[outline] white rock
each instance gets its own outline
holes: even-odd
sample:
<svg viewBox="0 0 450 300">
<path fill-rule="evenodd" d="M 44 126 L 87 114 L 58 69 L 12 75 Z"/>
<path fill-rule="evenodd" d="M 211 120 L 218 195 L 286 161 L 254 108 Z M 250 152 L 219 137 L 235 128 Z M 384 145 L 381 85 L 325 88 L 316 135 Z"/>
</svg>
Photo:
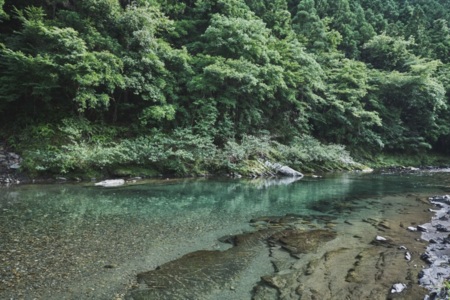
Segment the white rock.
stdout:
<svg viewBox="0 0 450 300">
<path fill-rule="evenodd" d="M 417 231 L 417 228 L 412 226 L 408 226 L 410 227 L 407 227 L 408 230 L 413 232 Z"/>
<path fill-rule="evenodd" d="M 411 252 L 406 252 L 405 255 L 405 259 L 408 261 L 410 261 L 412 257 L 410 253 Z"/>
<path fill-rule="evenodd" d="M 124 179 L 113 179 L 111 180 L 106 180 L 96 183 L 95 182 L 95 186 L 111 187 L 120 186 L 126 183 Z"/>
<path fill-rule="evenodd" d="M 403 291 L 407 287 L 406 284 L 401 283 L 397 283 L 395 284 L 394 284 L 391 290 L 391 293 L 399 293 Z"/>
<path fill-rule="evenodd" d="M 376 240 L 379 241 L 387 241 L 387 239 L 381 236 L 376 236 Z"/>
<path fill-rule="evenodd" d="M 283 176 L 290 176 L 303 178 L 301 177 L 305 176 L 301 173 L 287 166 L 284 166 L 278 163 L 272 163 L 269 161 L 267 161 L 263 164 L 267 167 L 271 169 L 276 173 Z"/>
</svg>

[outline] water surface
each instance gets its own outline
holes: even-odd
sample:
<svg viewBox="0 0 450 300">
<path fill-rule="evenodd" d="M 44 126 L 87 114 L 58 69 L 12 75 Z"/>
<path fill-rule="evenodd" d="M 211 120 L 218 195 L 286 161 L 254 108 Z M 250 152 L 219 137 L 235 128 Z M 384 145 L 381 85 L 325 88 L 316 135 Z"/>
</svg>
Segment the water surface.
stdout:
<svg viewBox="0 0 450 300">
<path fill-rule="evenodd" d="M 311 223 L 340 222 L 365 218 L 382 218 L 387 212 L 385 201 L 391 197 L 402 198 L 405 204 L 412 199 L 406 195 L 425 196 L 450 192 L 450 173 L 428 172 L 411 174 L 362 174 L 352 173 L 328 175 L 322 178 L 306 178 L 296 181 L 291 179 L 277 180 L 264 179 L 248 180 L 214 179 L 145 181 L 116 188 L 101 188 L 85 184 L 26 185 L 0 189 L 0 298 L 27 299 L 120 299 L 128 288 L 134 284 L 136 274 L 156 267 L 192 251 L 222 249 L 230 247 L 216 241 L 222 236 L 252 230 L 248 222 L 255 217 L 297 214 L 310 218 Z M 256 279 L 261 274 L 253 274 Z"/>
</svg>

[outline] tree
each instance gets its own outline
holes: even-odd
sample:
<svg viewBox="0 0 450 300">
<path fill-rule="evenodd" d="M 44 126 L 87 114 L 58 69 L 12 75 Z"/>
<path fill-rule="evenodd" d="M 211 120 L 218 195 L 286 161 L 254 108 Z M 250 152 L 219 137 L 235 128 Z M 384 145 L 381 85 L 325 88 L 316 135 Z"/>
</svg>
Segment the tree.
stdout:
<svg viewBox="0 0 450 300">
<path fill-rule="evenodd" d="M 381 34 L 373 37 L 371 40 L 364 44 L 362 56 L 363 60 L 377 69 L 388 70 L 407 71 L 409 68 L 409 63 L 415 60 L 415 56 L 409 49 L 414 43 L 410 40 L 406 40 L 401 37 L 391 37 L 385 34 Z"/>
<path fill-rule="evenodd" d="M 158 9 L 159 8 L 145 4 L 139 5 L 129 5 L 117 20 L 119 37 L 122 50 L 121 57 L 124 64 L 124 73 L 125 83 L 123 100 L 127 108 L 121 115 L 136 114 L 142 125 L 148 125 L 156 126 L 164 120 L 174 120 L 176 111 L 177 91 L 183 83 L 184 79 L 190 71 L 187 62 L 189 58 L 185 50 L 175 50 L 162 39 L 158 37 L 159 33 L 168 31 L 172 24 Z"/>
<path fill-rule="evenodd" d="M 73 28 L 61 28 L 49 25 L 44 20 L 45 14 L 41 8 L 30 7 L 22 11 L 17 11 L 17 15 L 22 24 L 23 28 L 12 37 L 0 51 L 1 65 L 3 70 L 0 74 L 0 98 L 7 102 L 20 101 L 26 110 L 54 109 L 56 107 L 63 107 L 66 111 L 74 108 L 79 111 L 84 111 L 89 108 L 108 107 L 111 96 L 117 87 L 123 86 L 122 63 L 117 57 L 107 51 L 88 51 L 85 43 Z"/>
<path fill-rule="evenodd" d="M 210 25 L 202 36 L 204 40 L 204 52 L 212 55 L 235 59 L 243 58 L 251 62 L 263 64 L 269 62 L 269 55 L 267 47 L 270 36 L 270 32 L 262 21 L 257 19 L 251 20 L 240 18 L 229 17 L 217 14 L 212 16 Z"/>
<path fill-rule="evenodd" d="M 430 40 L 430 44 L 428 46 L 432 54 L 432 57 L 440 60 L 445 63 L 450 63 L 450 31 L 447 20 L 443 19 L 438 19 L 433 21 L 433 24 L 428 35 Z"/>
<path fill-rule="evenodd" d="M 380 130 L 386 145 L 389 149 L 416 151 L 431 148 L 433 143 L 438 139 L 442 132 L 438 122 L 439 116 L 447 107 L 445 100 L 445 89 L 441 81 L 435 75 L 437 68 L 441 63 L 437 61 L 428 61 L 422 59 L 414 62 L 410 67 L 410 71 L 406 73 L 401 73 L 397 71 L 389 72 L 381 72 L 376 78 L 377 89 L 376 93 L 379 100 L 378 105 L 378 110 L 383 121 L 383 126 Z"/>
<path fill-rule="evenodd" d="M 342 36 L 336 31 L 330 30 L 328 26 L 331 20 L 329 18 L 321 19 L 318 14 L 316 9 L 314 0 L 303 0 L 298 5 L 296 14 L 292 21 L 294 31 L 299 35 L 299 39 L 311 50 L 318 53 L 331 51 L 335 50 L 342 40 Z"/>
<path fill-rule="evenodd" d="M 369 106 L 367 96 L 370 89 L 369 82 L 369 71 L 365 64 L 354 60 L 344 59 L 332 59 L 328 61 L 325 97 L 325 100 L 315 113 L 313 120 L 314 128 L 317 135 L 329 142 L 354 146 L 371 145 L 372 147 L 379 148 L 383 146 L 380 136 L 375 133 L 375 129 L 382 124 L 378 113 Z"/>
<path fill-rule="evenodd" d="M 273 34 L 278 38 L 282 39 L 286 37 L 291 34 L 292 30 L 291 25 L 291 17 L 286 0 L 246 0 L 245 2 L 252 11 L 265 23 L 267 27 L 271 29 Z"/>
<path fill-rule="evenodd" d="M 7 15 L 3 9 L 4 4 L 4 0 L 0 0 L 0 23 L 2 19 L 6 19 L 7 17 Z"/>
</svg>

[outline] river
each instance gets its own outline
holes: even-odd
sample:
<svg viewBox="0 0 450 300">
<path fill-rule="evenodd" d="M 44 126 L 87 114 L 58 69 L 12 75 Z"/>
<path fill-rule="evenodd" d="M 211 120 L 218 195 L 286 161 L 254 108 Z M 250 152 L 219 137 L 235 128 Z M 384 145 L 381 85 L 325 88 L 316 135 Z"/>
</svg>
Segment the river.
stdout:
<svg viewBox="0 0 450 300">
<path fill-rule="evenodd" d="M 427 196 L 450 193 L 450 172 L 416 172 L 405 174 L 371 174 L 353 173 L 331 174 L 318 178 L 306 177 L 300 180 L 286 179 L 189 179 L 147 180 L 112 188 L 95 187 L 93 183 L 38 185 L 23 185 L 0 188 L 0 299 L 132 299 L 132 291 L 146 291 L 153 288 L 135 281 L 139 273 L 155 270 L 160 266 L 178 260 L 187 254 L 202 250 L 226 253 L 232 246 L 217 240 L 224 236 L 240 234 L 267 226 L 264 216 L 295 216 L 299 230 L 327 229 L 338 233 L 334 241 L 326 241 L 318 248 L 291 259 L 278 257 L 264 245 L 252 252 L 259 255 L 248 256 L 245 265 L 211 284 L 192 285 L 193 292 L 185 285 L 160 296 L 148 295 L 138 299 L 182 299 L 189 296 L 198 299 L 290 299 L 275 283 L 269 284 L 271 279 L 261 283 L 261 278 L 284 270 L 302 270 L 304 284 L 313 277 L 304 270 L 314 262 L 320 267 L 321 261 L 316 257 L 325 257 L 335 250 L 352 248 L 355 252 L 341 251 L 344 258 L 374 250 L 367 246 L 385 224 L 388 236 L 415 240 L 412 232 L 402 235 L 403 225 L 423 221 L 429 217 L 424 209 Z M 319 287 L 296 287 L 291 299 L 313 299 L 312 294 L 333 298 L 345 289 L 356 289 L 343 286 L 350 283 L 356 287 L 362 283 L 347 274 L 346 281 L 334 289 L 329 282 L 326 293 Z M 377 290 L 387 289 L 392 278 L 388 278 Z M 416 265 L 409 264 L 403 268 L 420 268 L 421 263 L 416 260 Z M 342 249 L 342 243 L 355 243 Z M 410 244 L 419 250 L 422 245 Z M 283 261 L 290 266 L 279 267 Z M 350 272 L 348 267 L 341 269 Z"/>
</svg>

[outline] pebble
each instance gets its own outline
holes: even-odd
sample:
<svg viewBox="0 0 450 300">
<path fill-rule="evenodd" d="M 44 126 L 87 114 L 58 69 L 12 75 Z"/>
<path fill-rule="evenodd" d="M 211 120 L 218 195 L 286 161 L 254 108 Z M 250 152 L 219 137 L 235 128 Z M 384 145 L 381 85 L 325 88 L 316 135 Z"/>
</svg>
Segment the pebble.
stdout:
<svg viewBox="0 0 450 300">
<path fill-rule="evenodd" d="M 401 283 L 397 283 L 392 286 L 391 293 L 400 293 L 405 289 L 407 288 L 406 284 Z"/>
<path fill-rule="evenodd" d="M 410 253 L 411 252 L 406 252 L 405 255 L 405 259 L 408 261 L 410 261 L 412 257 Z"/>
</svg>

